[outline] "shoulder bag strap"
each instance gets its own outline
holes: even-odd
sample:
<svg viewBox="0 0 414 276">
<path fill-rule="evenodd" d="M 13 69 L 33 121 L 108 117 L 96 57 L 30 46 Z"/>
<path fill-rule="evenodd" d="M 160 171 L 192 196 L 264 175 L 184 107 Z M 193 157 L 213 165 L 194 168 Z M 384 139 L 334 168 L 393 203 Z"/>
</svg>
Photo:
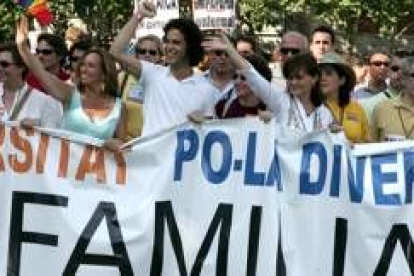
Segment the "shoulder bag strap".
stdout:
<svg viewBox="0 0 414 276">
<path fill-rule="evenodd" d="M 10 121 L 15 121 L 17 118 L 19 114 L 30 95 L 32 89 L 33 88 L 29 87 L 28 88 L 22 97 L 13 110 L 11 115 L 9 118 Z"/>
</svg>

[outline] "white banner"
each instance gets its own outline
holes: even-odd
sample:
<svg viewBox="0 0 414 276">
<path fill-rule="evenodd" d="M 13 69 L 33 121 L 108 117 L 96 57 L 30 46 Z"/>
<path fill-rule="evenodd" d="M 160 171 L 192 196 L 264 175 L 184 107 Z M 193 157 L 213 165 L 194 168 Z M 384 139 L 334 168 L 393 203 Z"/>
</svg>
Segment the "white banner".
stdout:
<svg viewBox="0 0 414 276">
<path fill-rule="evenodd" d="M 236 27 L 236 0 L 193 0 L 193 15 L 195 21 L 201 29 L 232 29 Z"/>
<path fill-rule="evenodd" d="M 280 275 L 284 274 L 298 276 L 309 275 L 409 275 L 413 273 L 413 246 L 410 231 L 413 227 L 412 192 L 414 177 L 412 143 L 401 144 L 397 143 L 355 148 L 352 152 L 336 137 L 323 133 L 315 133 L 304 137 L 294 132 L 252 119 L 211 122 L 202 126 L 184 125 L 153 138 L 138 141 L 131 152 L 116 154 L 98 148 L 11 127 L 0 127 L 0 182 L 2 186 L 1 201 L 0 273 L 4 275 L 86 275 Z M 380 152 L 391 146 L 397 150 Z"/>
</svg>

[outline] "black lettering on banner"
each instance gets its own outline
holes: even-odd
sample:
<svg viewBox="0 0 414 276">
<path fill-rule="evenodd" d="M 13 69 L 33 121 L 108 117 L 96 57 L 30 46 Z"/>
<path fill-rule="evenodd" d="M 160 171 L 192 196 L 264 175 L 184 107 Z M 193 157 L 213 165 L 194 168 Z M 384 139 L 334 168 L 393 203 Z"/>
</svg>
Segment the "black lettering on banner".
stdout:
<svg viewBox="0 0 414 276">
<path fill-rule="evenodd" d="M 414 249 L 412 237 L 411 237 L 408 226 L 405 224 L 395 224 L 391 229 L 390 233 L 386 240 L 379 262 L 374 272 L 374 276 L 383 276 L 387 275 L 390 264 L 396 247 L 397 241 L 400 241 L 401 246 L 405 257 L 409 266 L 410 271 L 412 276 L 414 273 Z"/>
<path fill-rule="evenodd" d="M 348 221 L 343 218 L 336 218 L 335 223 L 335 235 L 334 246 L 333 269 L 333 276 L 343 276 L 344 272 L 346 252 L 347 241 L 348 231 Z"/>
<path fill-rule="evenodd" d="M 162 270 L 164 251 L 164 239 L 165 221 L 167 224 L 171 241 L 178 265 L 179 271 L 181 276 L 188 276 L 185 262 L 182 243 L 173 211 L 171 201 L 165 201 L 163 202 L 157 202 L 155 208 L 155 224 L 154 245 L 150 276 L 158 276 L 162 275 Z M 219 204 L 215 214 L 209 227 L 198 253 L 190 275 L 195 276 L 200 275 L 203 265 L 220 224 L 221 224 L 218 240 L 217 260 L 216 271 L 216 276 L 223 276 L 227 275 L 228 246 L 229 242 L 232 219 L 233 206 L 229 204 Z"/>
<path fill-rule="evenodd" d="M 23 243 L 42 244 L 40 245 L 57 246 L 58 244 L 58 236 L 54 235 L 34 232 L 23 231 L 24 205 L 27 203 L 42 205 L 52 206 L 67 207 L 68 203 L 68 198 L 63 196 L 46 194 L 23 192 L 14 191 L 12 197 L 12 204 L 11 217 L 9 241 L 7 275 L 20 276 L 21 249 Z"/>
<path fill-rule="evenodd" d="M 253 206 L 251 211 L 250 220 L 249 242 L 248 247 L 247 270 L 246 276 L 256 276 L 257 267 L 258 249 L 259 245 L 260 231 L 261 227 L 262 207 L 260 206 Z"/>
<path fill-rule="evenodd" d="M 282 234 L 281 230 L 282 226 L 280 214 L 279 212 L 279 231 L 278 244 L 276 256 L 276 275 L 279 276 L 286 276 L 286 266 L 283 253 Z"/>
<path fill-rule="evenodd" d="M 127 276 L 134 275 L 122 235 L 114 203 L 108 202 L 100 202 L 92 217 L 82 233 L 74 249 L 62 275 L 65 276 L 70 276 L 75 275 L 80 265 L 84 264 L 87 265 L 104 266 L 119 267 L 120 275 Z M 106 221 L 112 248 L 114 255 L 87 254 L 86 250 L 90 242 L 92 237 L 105 217 Z"/>
</svg>

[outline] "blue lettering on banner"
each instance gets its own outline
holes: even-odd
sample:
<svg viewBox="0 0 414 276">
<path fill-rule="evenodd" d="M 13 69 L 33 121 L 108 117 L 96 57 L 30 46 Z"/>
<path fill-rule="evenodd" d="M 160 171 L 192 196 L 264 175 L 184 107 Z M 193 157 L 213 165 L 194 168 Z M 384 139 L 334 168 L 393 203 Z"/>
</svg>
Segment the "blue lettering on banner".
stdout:
<svg viewBox="0 0 414 276">
<path fill-rule="evenodd" d="M 364 174 L 366 161 L 366 157 L 364 156 L 362 157 L 357 157 L 356 160 L 356 172 L 353 171 L 353 168 L 349 159 L 348 160 L 348 182 L 350 197 L 351 202 L 356 203 L 361 203 L 363 198 L 364 192 Z"/>
<path fill-rule="evenodd" d="M 372 176 L 374 192 L 375 203 L 379 205 L 401 205 L 401 200 L 400 195 L 396 194 L 391 194 L 387 195 L 383 193 L 383 184 L 388 183 L 396 183 L 398 178 L 396 172 L 388 172 L 386 173 L 382 171 L 382 165 L 389 164 L 397 164 L 397 156 L 394 152 L 394 154 L 378 155 L 372 156 L 371 160 L 372 166 Z"/>
<path fill-rule="evenodd" d="M 199 145 L 199 141 L 197 133 L 193 130 L 189 130 L 177 131 L 177 148 L 175 154 L 174 178 L 174 181 L 178 181 L 182 179 L 183 163 L 193 160 L 196 156 L 198 151 Z M 188 144 L 188 149 L 186 149 L 186 144 Z"/>
<path fill-rule="evenodd" d="M 316 195 L 321 193 L 323 189 L 326 178 L 327 164 L 327 152 L 323 144 L 319 142 L 314 142 L 303 145 L 303 153 L 300 172 L 300 194 Z M 310 171 L 315 169 L 311 161 L 313 156 L 318 158 L 319 162 L 319 173 L 315 182 L 311 182 L 310 177 Z"/>
<path fill-rule="evenodd" d="M 248 141 L 246 159 L 245 175 L 244 180 L 245 185 L 249 185 L 262 186 L 264 185 L 265 177 L 265 173 L 263 172 L 256 172 L 254 166 L 255 168 L 256 155 L 256 151 L 257 133 L 250 132 L 248 137 Z"/>
<path fill-rule="evenodd" d="M 340 145 L 334 145 L 333 161 L 332 167 L 333 165 L 332 172 L 331 181 L 330 196 L 333 197 L 339 197 L 340 188 L 341 176 L 341 169 L 342 161 L 341 163 L 342 151 L 342 146 Z"/>
<path fill-rule="evenodd" d="M 406 151 L 408 152 L 404 152 L 404 162 L 405 182 L 405 190 L 406 198 L 405 203 L 407 204 L 411 204 L 412 202 L 413 192 L 414 172 L 414 151 Z"/>
<path fill-rule="evenodd" d="M 211 182 L 215 184 L 218 184 L 224 181 L 227 177 L 230 171 L 232 163 L 232 147 L 228 136 L 224 132 L 220 131 L 213 131 L 208 133 L 205 139 L 203 147 L 202 161 L 202 169 L 205 177 Z M 222 162 L 220 168 L 216 171 L 212 168 L 211 159 L 211 151 L 214 144 L 220 145 L 222 149 Z"/>
<path fill-rule="evenodd" d="M 277 185 L 278 191 L 282 191 L 283 187 L 281 181 L 281 175 L 279 159 L 278 156 L 277 145 L 275 142 L 274 151 L 274 156 L 268 172 L 265 184 L 267 186 L 274 186 L 275 182 L 276 181 L 277 181 Z"/>
</svg>

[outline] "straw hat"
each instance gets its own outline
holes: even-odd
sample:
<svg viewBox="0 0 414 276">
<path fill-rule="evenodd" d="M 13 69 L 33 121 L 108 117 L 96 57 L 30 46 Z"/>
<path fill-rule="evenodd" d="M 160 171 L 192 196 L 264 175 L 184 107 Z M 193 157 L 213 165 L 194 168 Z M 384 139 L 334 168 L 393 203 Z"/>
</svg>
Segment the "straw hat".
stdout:
<svg viewBox="0 0 414 276">
<path fill-rule="evenodd" d="M 346 89 L 346 91 L 352 91 L 356 83 L 356 76 L 354 71 L 344 60 L 341 56 L 336 53 L 333 52 L 329 52 L 324 55 L 319 63 L 319 66 L 326 64 L 331 65 L 336 69 L 341 72 L 342 72 L 346 79 L 345 84 L 343 85 Z"/>
</svg>

